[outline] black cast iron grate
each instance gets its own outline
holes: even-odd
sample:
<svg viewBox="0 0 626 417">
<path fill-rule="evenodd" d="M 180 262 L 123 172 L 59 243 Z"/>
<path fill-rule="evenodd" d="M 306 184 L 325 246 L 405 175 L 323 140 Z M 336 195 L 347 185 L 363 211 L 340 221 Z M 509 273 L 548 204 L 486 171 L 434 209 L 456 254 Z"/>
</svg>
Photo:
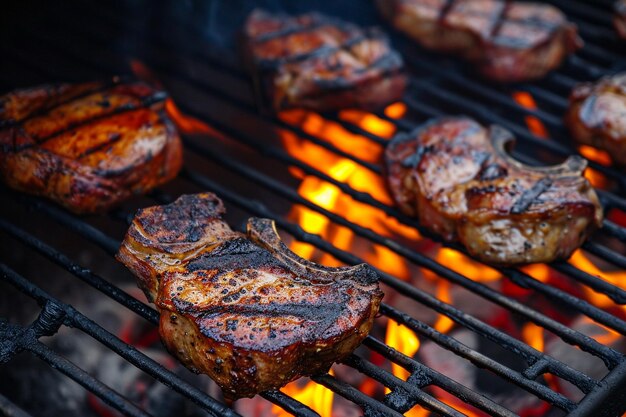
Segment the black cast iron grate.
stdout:
<svg viewBox="0 0 626 417">
<path fill-rule="evenodd" d="M 7 66 L 0 74 L 1 90 L 58 79 L 87 80 L 128 72 L 130 60 L 140 60 L 156 74 L 185 113 L 199 118 L 244 148 L 286 167 L 291 166 L 334 185 L 357 201 L 376 207 L 406 225 L 416 227 L 423 236 L 438 240 L 398 210 L 323 173 L 313 165 L 290 156 L 285 150 L 257 137 L 271 135 L 277 130 L 289 131 L 379 175 L 382 166 L 358 158 L 322 139 L 278 118 L 257 113 L 244 75 L 233 54 L 218 56 L 209 46 L 211 37 L 197 21 L 184 19 L 176 5 L 156 7 L 141 1 L 130 5 L 71 1 L 62 6 L 42 5 L 28 18 L 12 20 L 3 34 L 14 41 L 2 44 L 1 51 Z M 300 196 L 296 189 L 221 148 L 221 139 L 209 135 L 210 141 L 184 136 L 185 150 L 259 187 L 258 195 L 248 196 L 230 186 L 227 180 L 211 178 L 200 170 L 186 167 L 178 180 L 199 189 L 213 191 L 230 204 L 250 214 L 275 219 L 279 228 L 300 241 L 306 242 L 350 265 L 363 260 L 306 231 L 257 199 L 268 193 L 315 211 L 369 241 L 385 247 L 418 265 L 536 324 L 603 361 L 609 373 L 599 381 L 390 274 L 380 271 L 383 282 L 408 298 L 501 346 L 529 364 L 523 371 L 516 371 L 389 305 L 383 304 L 381 313 L 474 364 L 519 387 L 572 416 L 619 415 L 626 407 L 626 358 L 622 354 L 520 302 L 452 270 L 421 253 L 351 221 Z M 513 87 L 533 94 L 541 110 L 524 108 L 511 99 L 511 89 L 487 84 L 466 73 L 457 62 L 410 46 L 402 39 L 394 39 L 401 45 L 413 78 L 405 100 L 409 116 L 396 120 L 381 113 L 376 115 L 404 131 L 429 117 L 462 112 L 486 123 L 499 123 L 513 132 L 524 147 L 514 156 L 531 163 L 572 154 L 561 119 L 568 91 L 579 80 L 590 80 L 626 67 L 626 60 L 609 26 L 609 0 L 593 2 L 554 0 L 579 26 L 588 46 L 540 83 Z M 68 305 L 47 293 L 4 262 L 0 264 L 2 279 L 37 301 L 42 308 L 39 318 L 26 328 L 0 321 L 0 360 L 9 361 L 18 351 L 28 351 L 79 383 L 126 416 L 147 416 L 146 412 L 39 341 L 40 337 L 55 334 L 62 325 L 79 329 L 159 381 L 214 415 L 234 416 L 238 413 L 179 377 Z M 369 336 L 363 345 L 412 373 L 407 382 L 355 354 L 345 364 L 387 386 L 391 391 L 381 403 L 331 375 L 316 376 L 313 380 L 360 406 L 365 415 L 401 415 L 416 404 L 444 416 L 465 415 L 429 394 L 425 388 L 436 386 L 489 415 L 510 416 L 516 415 L 500 404 Z M 157 312 L 78 263 L 11 220 L 0 217 L 0 228 L 10 236 L 152 323 L 158 324 Z M 626 336 L 626 321 L 558 288 L 543 283 L 518 269 L 502 268 L 503 275 L 515 285 L 533 291 Z M 2 189 L 3 197 L 28 207 L 113 255 L 121 242 L 100 229 L 46 201 Z M 626 304 L 626 291 L 563 261 L 549 267 L 608 297 L 618 306 Z M 626 175 L 593 161 L 589 165 L 614 182 L 612 191 L 599 191 L 604 209 L 626 211 Z M 548 372 L 577 386 L 586 396 L 578 404 L 536 380 Z M 582 248 L 622 270 L 626 269 L 626 257 L 593 238 Z M 278 390 L 261 395 L 295 415 L 314 416 L 316 412 Z M 323 117 L 382 146 L 387 141 L 333 114 Z M 525 115 L 539 118 L 551 133 L 548 141 L 529 132 L 524 122 Z M 600 233 L 626 243 L 626 229 L 608 220 Z M 175 197 L 157 189 L 148 197 L 161 204 Z M 0 396 L 0 411 L 25 413 Z M 127 221 L 132 212 L 117 210 L 108 215 L 115 221 Z M 238 119 L 262 124 L 265 128 L 252 134 Z M 462 247 L 446 245 L 462 252 Z M 23 18 L 24 9 L 15 13 Z"/>
</svg>

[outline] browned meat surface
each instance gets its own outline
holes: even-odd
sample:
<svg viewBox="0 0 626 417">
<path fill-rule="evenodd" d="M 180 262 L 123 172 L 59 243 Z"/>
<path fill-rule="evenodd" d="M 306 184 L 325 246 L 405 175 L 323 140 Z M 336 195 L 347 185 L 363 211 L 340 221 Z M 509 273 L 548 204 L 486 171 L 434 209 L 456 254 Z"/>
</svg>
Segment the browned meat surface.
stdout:
<svg viewBox="0 0 626 417">
<path fill-rule="evenodd" d="M 352 24 L 313 13 L 294 17 L 282 14 L 271 14 L 257 9 L 249 16 L 244 29 L 244 50 L 247 62 L 253 75 L 258 96 L 276 111 L 289 108 L 306 108 L 321 111 L 349 108 L 375 109 L 400 98 L 405 88 L 406 78 L 402 72 L 403 62 L 401 56 L 390 47 L 387 37 L 375 28 L 362 29 Z"/>
<path fill-rule="evenodd" d="M 221 218 L 224 208 L 221 201 L 211 193 L 182 196 L 172 204 L 139 210 L 126 236 L 117 257 L 138 276 L 140 286 L 161 312 L 160 331 L 163 343 L 191 370 L 207 374 L 221 386 L 227 398 L 251 397 L 264 390 L 279 388 L 297 377 L 324 372 L 336 361 L 342 360 L 356 348 L 370 331 L 382 297 L 376 273 L 366 265 L 342 268 L 327 268 L 302 259 L 287 249 L 278 236 L 271 220 L 250 218 L 246 235 L 232 231 Z"/>
<path fill-rule="evenodd" d="M 603 213 L 594 190 L 582 175 L 586 163 L 581 157 L 571 157 L 561 165 L 552 167 L 531 167 L 523 165 L 506 153 L 505 145 L 514 140 L 509 132 L 497 126 L 484 128 L 470 118 L 436 118 L 411 133 L 397 135 L 390 143 L 386 152 L 389 185 L 395 200 L 405 214 L 419 217 L 421 224 L 448 240 L 459 240 L 473 256 L 494 265 L 512 265 L 550 261 L 569 257 L 595 228 L 601 226 Z"/>
<path fill-rule="evenodd" d="M 626 167 L 626 72 L 613 76 L 606 77 L 595 83 L 584 83 L 575 87 L 570 96 L 570 106 L 566 115 L 565 121 L 571 132 L 574 139 L 580 143 L 593 146 L 607 151 L 615 163 Z"/>
<path fill-rule="evenodd" d="M 427 48 L 457 54 L 471 61 L 483 75 L 490 79 L 503 82 L 511 82 L 537 79 L 542 77 L 549 71 L 559 66 L 565 57 L 583 46 L 578 34 L 576 26 L 568 21 L 560 10 L 548 4 L 518 2 L 499 0 L 376 0 L 380 10 L 393 26 Z"/>
<path fill-rule="evenodd" d="M 142 82 L 122 82 L 116 79 L 108 83 L 98 83 L 46 85 L 12 92 L 0 97 L 0 175 L 8 185 L 21 191 L 48 197 L 78 214 L 105 210 L 134 194 L 143 193 L 173 178 L 179 170 L 182 162 L 182 147 L 179 136 L 163 111 L 164 92 L 155 90 Z"/>
<path fill-rule="evenodd" d="M 621 38 L 626 40 L 626 0 L 620 0 L 616 2 L 614 7 L 615 11 L 613 21 L 614 26 L 618 34 Z"/>
</svg>

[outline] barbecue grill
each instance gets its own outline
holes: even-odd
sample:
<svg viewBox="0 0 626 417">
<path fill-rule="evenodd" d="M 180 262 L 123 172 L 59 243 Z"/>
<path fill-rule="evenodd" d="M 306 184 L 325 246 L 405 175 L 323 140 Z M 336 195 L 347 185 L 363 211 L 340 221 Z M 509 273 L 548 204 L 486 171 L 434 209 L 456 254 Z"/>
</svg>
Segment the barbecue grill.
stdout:
<svg viewBox="0 0 626 417">
<path fill-rule="evenodd" d="M 126 227 L 136 208 L 169 202 L 184 192 L 212 191 L 226 201 L 231 225 L 241 225 L 247 216 L 273 218 L 288 242 L 302 242 L 319 258 L 352 265 L 371 259 L 333 240 L 293 215 L 293 208 L 313 214 L 327 225 L 349 231 L 354 239 L 393 254 L 392 260 L 412 265 L 410 271 L 425 270 L 442 281 L 504 311 L 518 323 L 527 323 L 600 360 L 594 376 L 506 331 L 506 327 L 476 315 L 390 271 L 390 265 L 376 265 L 386 290 L 445 320 L 510 355 L 506 362 L 405 311 L 402 305 L 384 301 L 373 332 L 344 365 L 387 389 L 380 396 L 335 375 L 316 375 L 310 384 L 322 386 L 359 408 L 365 416 L 398 416 L 412 409 L 447 416 L 478 415 L 512 416 L 518 415 L 479 386 L 470 387 L 382 339 L 384 322 L 402 325 L 424 342 L 430 341 L 477 371 L 489 374 L 494 385 L 509 384 L 545 406 L 533 415 L 618 416 L 626 411 L 626 357 L 604 338 L 591 338 L 564 317 L 582 316 L 600 325 L 622 342 L 626 331 L 626 282 L 613 282 L 571 261 L 539 266 L 561 278 L 562 286 L 541 278 L 529 268 L 502 268 L 495 271 L 503 284 L 498 288 L 440 261 L 399 234 L 387 233 L 343 214 L 320 199 L 311 198 L 298 187 L 308 178 L 327 185 L 360 206 L 375 210 L 401 227 L 416 229 L 424 240 L 464 254 L 462 247 L 441 241 L 390 204 L 328 169 L 317 155 L 328 155 L 379 179 L 382 173 L 381 161 L 355 149 L 356 144 L 380 151 L 392 132 L 408 131 L 431 116 L 466 114 L 485 124 L 496 123 L 512 131 L 519 141 L 513 156 L 529 164 L 550 164 L 576 152 L 561 119 L 567 104 L 567 95 L 574 84 L 626 69 L 626 56 L 611 27 L 611 0 L 550 0 L 576 22 L 587 45 L 560 68 L 537 83 L 502 86 L 484 81 L 457 59 L 425 51 L 387 28 L 406 61 L 411 83 L 403 101 L 375 114 L 345 113 L 315 115 L 299 111 L 273 116 L 257 110 L 249 80 L 239 62 L 233 40 L 253 2 L 154 3 L 143 0 L 109 3 L 73 0 L 60 4 L 13 4 L 3 11 L 1 91 L 53 81 L 82 81 L 108 78 L 116 74 L 142 77 L 163 85 L 172 96 L 167 106 L 180 128 L 185 146 L 186 165 L 178 179 L 144 197 L 137 197 L 106 215 L 78 217 L 43 199 L 20 194 L 2 187 L 2 254 L 0 282 L 3 301 L 0 324 L 0 373 L 7 375 L 21 353 L 40 359 L 123 415 L 147 417 L 150 413 L 43 341 L 66 337 L 65 326 L 85 334 L 212 416 L 239 416 L 239 412 L 215 394 L 202 389 L 119 337 L 74 305 L 74 300 L 50 290 L 40 277 L 77 278 L 124 307 L 153 325 L 158 325 L 158 311 L 119 288 L 120 274 L 129 282 L 133 279 L 113 259 Z M 613 271 L 626 271 L 626 175 L 606 164 L 592 149 L 580 150 L 589 160 L 591 177 L 608 217 L 602 229 L 582 247 L 583 252 Z M 319 4 L 319 11 L 367 25 L 381 24 L 370 2 L 343 4 Z M 263 392 L 260 396 L 295 416 L 316 416 L 321 414 L 284 391 Z M 12 398 L 0 377 L 0 410 L 7 415 L 27 416 L 32 404 Z M 309 3 L 266 2 L 265 7 L 294 13 L 306 11 Z M 581 393 L 574 400 L 549 380 L 566 381 Z M 20 293 L 38 302 L 18 309 L 7 308 L 10 299 L 22 300 Z M 329 140 L 337 132 L 356 138 L 354 144 Z M 72 255 L 78 245 L 91 256 L 86 260 Z M 315 122 L 332 127 L 331 133 L 314 129 Z M 299 144 L 305 154 L 296 154 L 287 144 Z M 393 372 L 382 363 L 392 363 L 406 373 Z M 86 268 L 97 257 L 99 267 Z M 589 292 L 603 300 L 595 303 Z M 38 313 L 34 322 L 25 318 Z"/>
</svg>

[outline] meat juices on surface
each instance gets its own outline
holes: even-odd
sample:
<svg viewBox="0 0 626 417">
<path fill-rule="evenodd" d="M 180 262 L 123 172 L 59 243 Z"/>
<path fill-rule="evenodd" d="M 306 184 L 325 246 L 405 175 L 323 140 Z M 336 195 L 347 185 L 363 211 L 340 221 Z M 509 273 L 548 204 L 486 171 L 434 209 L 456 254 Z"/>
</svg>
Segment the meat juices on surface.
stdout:
<svg viewBox="0 0 626 417">
<path fill-rule="evenodd" d="M 248 18 L 244 27 L 243 46 L 245 59 L 254 79 L 257 96 L 275 111 L 291 108 L 306 108 L 318 111 L 338 110 L 345 108 L 360 108 L 374 110 L 401 98 L 406 85 L 406 76 L 402 73 L 403 63 L 401 56 L 391 48 L 387 36 L 375 28 L 362 29 L 355 25 L 315 13 L 293 16 L 282 14 L 273 14 L 256 9 Z"/>
<path fill-rule="evenodd" d="M 59 84 L 17 90 L 0 97 L 0 175 L 9 186 L 18 190 L 47 197 L 77 213 L 87 213 L 103 211 L 136 194 L 144 193 L 176 176 L 182 164 L 182 145 L 179 137 L 164 111 L 163 103 L 167 95 L 141 82 L 125 82 L 115 79 L 109 83 Z"/>
<path fill-rule="evenodd" d="M 570 106 L 565 117 L 565 122 L 571 132 L 574 139 L 581 144 L 590 145 L 598 148 L 607 151 L 614 162 L 619 165 L 626 167 L 626 72 L 603 78 L 595 83 L 584 83 L 575 87 L 570 96 Z"/>
<path fill-rule="evenodd" d="M 327 371 L 333 363 L 347 357 L 369 333 L 383 295 L 378 286 L 378 275 L 366 264 L 342 268 L 323 267 L 298 257 L 283 244 L 270 220 L 250 218 L 246 235 L 231 230 L 221 218 L 225 211 L 222 202 L 213 193 L 185 195 L 170 204 L 140 210 L 134 219 L 116 257 L 138 277 L 139 285 L 160 312 L 160 331 L 162 339 L 169 351 L 191 370 L 207 374 L 222 387 L 225 397 L 232 399 L 250 397 L 269 389 L 277 389 L 294 379 Z"/>
<path fill-rule="evenodd" d="M 397 135 L 389 144 L 386 150 L 387 175 L 392 195 L 403 212 L 419 218 L 421 224 L 450 241 L 459 240 L 471 255 L 485 262 L 496 265 L 514 265 L 543 262 L 567 258 L 578 248 L 592 231 L 601 226 L 603 213 L 594 190 L 582 175 L 586 164 L 582 158 L 572 157 L 559 166 L 547 167 L 528 167 L 515 160 L 506 153 L 505 146 L 514 140 L 509 132 L 497 126 L 485 128 L 473 120 L 465 117 L 451 117 L 432 120 L 410 133 Z"/>
<path fill-rule="evenodd" d="M 484 76 L 495 81 L 512 82 L 539 79 L 551 70 L 559 66 L 567 56 L 583 46 L 578 34 L 576 26 L 568 21 L 560 10 L 548 4 L 516 2 L 500 0 L 377 0 L 377 4 L 384 17 L 397 29 L 427 48 L 457 54 L 471 61 Z"/>
<path fill-rule="evenodd" d="M 613 23 L 616 30 L 618 34 L 622 39 L 626 40 L 626 0 L 619 0 L 615 2 L 614 8 L 614 12 Z"/>
</svg>

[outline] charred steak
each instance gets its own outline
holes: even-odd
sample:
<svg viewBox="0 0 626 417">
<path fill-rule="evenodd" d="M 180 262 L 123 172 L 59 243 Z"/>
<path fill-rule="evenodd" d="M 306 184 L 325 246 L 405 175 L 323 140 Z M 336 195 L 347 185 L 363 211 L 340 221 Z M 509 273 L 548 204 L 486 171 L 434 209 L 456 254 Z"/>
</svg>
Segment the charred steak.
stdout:
<svg viewBox="0 0 626 417">
<path fill-rule="evenodd" d="M 576 26 L 566 20 L 562 12 L 551 5 L 500 0 L 376 0 L 384 17 L 396 28 L 427 48 L 457 54 L 471 61 L 483 75 L 490 79 L 503 82 L 514 82 L 541 78 L 549 71 L 559 66 L 565 57 L 583 46 L 578 34 Z"/>
<path fill-rule="evenodd" d="M 244 55 L 254 79 L 255 87 L 264 107 L 270 107 L 277 111 L 284 109 L 298 107 L 321 111 L 351 108 L 375 109 L 400 98 L 406 85 L 406 78 L 402 72 L 403 62 L 401 56 L 390 47 L 387 37 L 375 28 L 362 29 L 352 24 L 314 13 L 294 17 L 282 14 L 272 14 L 256 9 L 248 18 L 244 28 Z"/>
<path fill-rule="evenodd" d="M 570 96 L 570 106 L 566 115 L 565 120 L 575 140 L 582 144 L 590 145 L 607 151 L 616 164 L 626 166 L 626 73 L 606 77 L 595 83 L 584 83 L 575 87 Z"/>
<path fill-rule="evenodd" d="M 356 348 L 370 331 L 382 297 L 376 273 L 366 265 L 342 268 L 327 268 L 299 258 L 282 243 L 271 220 L 250 218 L 246 235 L 233 231 L 220 217 L 225 211 L 221 201 L 212 193 L 183 196 L 171 204 L 140 210 L 134 219 L 117 256 L 138 278 L 139 285 L 160 310 L 160 334 L 167 348 L 189 368 L 200 373 L 206 373 L 221 386 L 227 398 L 251 397 L 264 390 L 277 389 L 297 377 L 324 372 L 336 361 L 342 360 Z"/>
<path fill-rule="evenodd" d="M 421 223 L 447 240 L 459 240 L 470 254 L 488 263 L 496 265 L 512 265 L 550 261 L 569 257 L 582 243 L 590 232 L 602 224 L 603 213 L 594 190 L 582 175 L 586 165 L 585 160 L 577 156 L 571 157 L 561 165 L 550 167 L 530 167 L 522 164 L 506 153 L 505 146 L 514 140 L 509 132 L 497 126 L 484 128 L 472 119 L 462 117 L 434 119 L 410 133 L 397 135 L 389 144 L 386 150 L 388 181 L 394 198 L 404 213 L 418 217 Z"/>
<path fill-rule="evenodd" d="M 0 97 L 0 175 L 8 185 L 18 190 L 48 197 L 75 212 L 80 213 L 103 211 L 134 194 L 143 193 L 173 178 L 180 169 L 182 161 L 182 145 L 179 137 L 162 108 L 166 94 L 140 82 L 123 82 L 116 79 L 109 83 L 60 84 L 17 90 Z"/>
<path fill-rule="evenodd" d="M 614 6 L 614 12 L 613 23 L 616 30 L 621 38 L 626 40 L 626 0 L 618 0 Z"/>
</svg>

